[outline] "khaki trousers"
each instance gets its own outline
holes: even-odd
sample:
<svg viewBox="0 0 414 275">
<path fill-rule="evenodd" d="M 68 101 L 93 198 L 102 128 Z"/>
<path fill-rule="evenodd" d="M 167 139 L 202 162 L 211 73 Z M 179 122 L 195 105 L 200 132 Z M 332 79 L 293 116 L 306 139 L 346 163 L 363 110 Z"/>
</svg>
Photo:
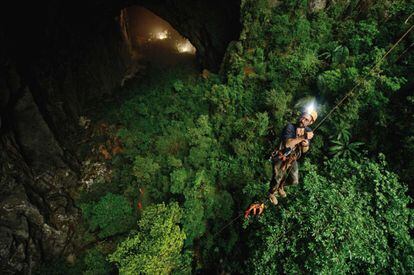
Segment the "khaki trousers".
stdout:
<svg viewBox="0 0 414 275">
<path fill-rule="evenodd" d="M 291 166 L 292 167 L 287 167 L 287 168 L 284 172 L 282 169 L 282 162 L 281 160 L 277 160 L 273 162 L 273 173 L 272 178 L 270 184 L 270 188 L 269 192 L 272 194 L 276 193 L 278 189 L 286 185 L 295 185 L 299 183 L 299 173 L 297 161 L 294 161 Z M 288 175 L 286 174 L 289 173 Z"/>
</svg>

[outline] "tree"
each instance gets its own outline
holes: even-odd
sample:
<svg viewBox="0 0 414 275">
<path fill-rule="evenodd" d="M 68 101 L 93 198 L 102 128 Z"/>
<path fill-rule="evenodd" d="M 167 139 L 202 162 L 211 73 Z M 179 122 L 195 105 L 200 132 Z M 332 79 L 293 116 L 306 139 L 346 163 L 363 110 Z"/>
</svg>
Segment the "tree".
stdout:
<svg viewBox="0 0 414 275">
<path fill-rule="evenodd" d="M 386 170 L 385 161 L 375 162 L 366 159 L 358 161 L 335 158 L 327 162 L 319 170 L 316 165 L 305 164 L 306 175 L 303 184 L 289 189 L 288 203 L 280 207 L 277 212 L 269 211 L 259 220 L 260 226 L 254 233 L 250 246 L 252 250 L 250 261 L 252 273 L 259 274 L 290 273 L 320 273 L 324 274 L 367 273 L 382 273 L 405 274 L 414 269 L 414 242 L 409 233 L 413 226 L 414 210 L 407 208 L 410 198 L 405 194 L 406 188 L 398 180 L 396 175 Z"/>
<path fill-rule="evenodd" d="M 395 48 L 374 72 L 367 73 L 403 32 L 402 18 L 408 18 L 414 7 L 409 1 L 365 1 L 363 5 L 356 1 L 344 1 L 333 4 L 317 12 L 309 12 L 307 1 L 242 0 L 241 5 L 242 32 L 239 40 L 229 45 L 220 74 L 198 77 L 178 74 L 179 69 L 148 72 L 152 76 L 137 83 L 131 99 L 115 110 L 124 128 L 120 133 L 124 148 L 122 167 L 115 167 L 125 176 L 120 187 L 126 194 L 145 190 L 147 205 L 175 201 L 184 214 L 180 222 L 158 220 L 155 215 L 168 216 L 165 211 L 142 220 L 153 225 L 141 229 L 121 245 L 112 257 L 124 274 L 141 269 L 151 272 L 168 272 L 178 270 L 179 262 L 170 262 L 167 256 L 173 254 L 185 261 L 187 256 L 180 256 L 179 249 L 172 251 L 161 247 L 156 237 L 150 237 L 153 228 L 168 228 L 164 231 L 175 236 L 185 232 L 185 241 L 181 251 L 185 255 L 194 254 L 194 264 L 203 271 L 241 273 L 247 271 L 241 263 L 249 262 L 253 273 L 298 272 L 403 272 L 410 269 L 413 255 L 412 241 L 407 233 L 411 227 L 406 206 L 408 200 L 396 176 L 387 172 L 384 165 L 370 160 L 358 161 L 334 159 L 323 165 L 332 135 L 336 140 L 331 148 L 333 156 L 356 157 L 363 141 L 368 156 L 376 155 L 380 150 L 394 156 L 393 166 L 405 180 L 410 179 L 410 157 L 412 136 L 407 123 L 412 117 L 409 88 L 404 96 L 395 92 L 412 77 L 412 55 L 409 37 Z M 315 166 L 306 166 L 304 184 L 289 190 L 289 196 L 274 213 L 270 211 L 254 225 L 261 229 L 246 237 L 239 222 L 232 223 L 219 234 L 214 235 L 256 197 L 267 193 L 270 168 L 265 158 L 278 142 L 276 138 L 287 121 L 297 117 L 293 105 L 299 98 L 316 97 L 323 106 L 320 113 L 322 118 L 357 82 L 360 86 L 321 127 L 312 143 L 311 156 Z M 169 208 L 173 206 L 154 205 L 145 209 L 144 213 L 154 207 Z M 166 237 L 154 229 L 161 241 Z M 148 258 L 144 247 L 151 247 L 150 254 Z M 388 104 L 393 92 L 395 103 Z M 394 146 L 402 140 L 405 146 Z M 384 143 L 389 138 L 396 142 Z"/>
<path fill-rule="evenodd" d="M 85 218 L 89 224 L 92 231 L 99 229 L 98 237 L 103 238 L 128 231 L 130 228 L 134 219 L 133 209 L 127 199 L 124 196 L 108 193 L 97 202 L 98 203 L 93 202 L 81 205 L 82 210 Z"/>
<path fill-rule="evenodd" d="M 84 263 L 85 267 L 83 273 L 83 275 L 103 275 L 110 274 L 111 268 L 105 257 L 100 251 L 95 248 L 87 252 L 84 258 Z"/>
<path fill-rule="evenodd" d="M 116 263 L 121 274 L 169 274 L 175 269 L 186 270 L 186 257 L 181 255 L 181 252 L 186 235 L 178 225 L 182 217 L 182 211 L 176 202 L 168 205 L 163 204 L 152 205 L 144 209 L 143 215 L 138 224 L 138 231 L 133 235 L 120 243 L 115 252 L 109 256 L 110 261 Z"/>
</svg>

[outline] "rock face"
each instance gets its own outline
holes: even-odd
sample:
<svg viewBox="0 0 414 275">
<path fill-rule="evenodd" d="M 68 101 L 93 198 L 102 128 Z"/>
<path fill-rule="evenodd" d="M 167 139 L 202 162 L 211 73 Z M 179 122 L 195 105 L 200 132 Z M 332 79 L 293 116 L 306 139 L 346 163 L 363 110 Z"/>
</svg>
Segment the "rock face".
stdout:
<svg viewBox="0 0 414 275">
<path fill-rule="evenodd" d="M 50 167 L 50 174 L 35 175 L 22 157 L 15 139 L 10 133 L 1 137 L 0 145 L 2 149 L 0 153 L 1 168 L 0 181 L 1 192 L 0 213 L 1 217 L 0 224 L 0 246 L 1 268 L 2 273 L 30 273 L 33 266 L 43 260 L 69 252 L 73 249 L 70 244 L 70 239 L 72 235 L 75 223 L 78 218 L 78 212 L 74 206 L 72 200 L 65 191 L 64 185 L 76 183 L 76 175 L 69 169 L 57 169 Z"/>
<path fill-rule="evenodd" d="M 135 0 L 134 2 L 150 10 L 167 21 L 181 34 L 190 40 L 197 50 L 197 55 L 203 68 L 206 68 L 212 71 L 218 71 L 228 44 L 233 40 L 237 40 L 241 31 L 240 14 L 240 0 L 229 0 L 225 1 L 215 0 L 208 1 L 200 0 Z"/>
<path fill-rule="evenodd" d="M 47 1 L 12 2 L 2 6 L 0 17 L 0 132 L 0 274 L 30 274 L 34 266 L 56 257 L 72 255 L 75 249 L 71 241 L 80 213 L 70 196 L 70 190 L 76 187 L 79 179 L 79 161 L 74 156 L 74 135 L 77 131 L 77 122 L 85 107 L 89 106 L 119 85 L 130 62 L 127 47 L 123 42 L 118 17 L 122 8 L 132 4 L 139 4 L 153 11 L 168 21 L 197 47 L 199 58 L 203 66 L 211 70 L 217 70 L 229 41 L 238 38 L 240 29 L 239 18 L 240 1 L 165 0 L 107 1 L 88 0 L 82 1 Z"/>
<path fill-rule="evenodd" d="M 126 50 L 123 44 L 119 30 L 119 25 L 115 18 L 119 7 L 103 6 L 87 3 L 82 7 L 78 5 L 45 0 L 42 4 L 34 3 L 20 7 L 9 6 L 3 10 L 0 32 L 2 43 L 0 47 L 0 245 L 0 274 L 30 274 L 34 267 L 42 261 L 46 261 L 59 256 L 68 255 L 75 250 L 71 241 L 80 214 L 69 194 L 69 190 L 77 186 L 79 169 L 78 161 L 73 155 L 73 145 L 72 138 L 77 131 L 77 121 L 84 107 L 106 94 L 110 93 L 120 82 L 128 62 Z"/>
</svg>

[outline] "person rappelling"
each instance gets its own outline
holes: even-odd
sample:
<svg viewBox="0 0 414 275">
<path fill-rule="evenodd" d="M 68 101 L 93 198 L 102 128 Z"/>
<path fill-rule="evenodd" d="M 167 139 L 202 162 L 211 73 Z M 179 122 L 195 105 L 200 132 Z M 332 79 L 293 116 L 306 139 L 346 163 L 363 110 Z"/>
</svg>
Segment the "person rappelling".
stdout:
<svg viewBox="0 0 414 275">
<path fill-rule="evenodd" d="M 284 189 L 285 184 L 289 180 L 291 184 L 298 184 L 299 180 L 298 166 L 297 161 L 301 155 L 309 150 L 310 145 L 310 141 L 313 137 L 313 133 L 350 97 L 359 95 L 357 89 L 366 79 L 370 75 L 379 68 L 381 64 L 386 58 L 409 33 L 414 29 L 414 25 L 411 26 L 391 47 L 371 68 L 365 76 L 361 80 L 357 81 L 353 87 L 348 91 L 324 117 L 313 130 L 308 127 L 315 122 L 318 116 L 313 103 L 304 111 L 296 124 L 287 124 L 284 129 L 281 136 L 281 142 L 279 148 L 273 152 L 270 159 L 273 165 L 273 174 L 270 184 L 269 199 L 272 204 L 277 205 L 278 203 L 276 196 L 286 197 L 286 193 Z M 245 210 L 244 217 L 248 218 L 250 214 L 257 215 L 262 214 L 267 204 L 267 200 L 253 203 Z M 242 213 L 221 229 L 218 233 L 222 231 L 237 219 L 243 215 Z M 407 23 L 412 14 L 411 14 L 404 23 Z"/>
<path fill-rule="evenodd" d="M 314 104 L 312 102 L 301 115 L 297 122 L 295 124 L 289 123 L 285 126 L 280 137 L 280 144 L 278 148 L 272 152 L 270 159 L 273 169 L 268 198 L 273 205 L 278 205 L 277 195 L 283 198 L 287 196 L 286 192 L 283 188 L 287 185 L 295 185 L 299 183 L 299 168 L 297 162 L 301 155 L 309 150 L 310 146 L 310 141 L 313 137 L 313 131 L 309 126 L 313 124 L 316 120 L 318 115 L 314 108 Z M 266 203 L 261 202 L 251 204 L 245 212 L 246 219 L 252 212 L 253 215 L 260 214 L 263 212 Z"/>
<path fill-rule="evenodd" d="M 269 198 L 272 204 L 277 205 L 278 201 L 276 197 L 278 195 L 283 198 L 287 195 L 284 189 L 285 185 L 295 185 L 299 183 L 299 170 L 297 161 L 303 153 L 306 153 L 309 149 L 310 141 L 313 137 L 313 131 L 309 126 L 315 122 L 317 118 L 317 112 L 314 110 L 311 110 L 303 112 L 296 124 L 289 123 L 285 127 L 280 138 L 281 140 L 279 148 L 273 152 L 271 158 L 273 169 L 273 175 L 270 183 Z"/>
</svg>

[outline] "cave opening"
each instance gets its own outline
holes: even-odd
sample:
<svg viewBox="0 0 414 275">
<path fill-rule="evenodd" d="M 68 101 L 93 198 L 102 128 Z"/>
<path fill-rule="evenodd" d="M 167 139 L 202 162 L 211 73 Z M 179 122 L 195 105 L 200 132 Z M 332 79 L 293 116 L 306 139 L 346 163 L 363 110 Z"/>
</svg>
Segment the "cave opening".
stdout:
<svg viewBox="0 0 414 275">
<path fill-rule="evenodd" d="M 131 59 L 131 64 L 127 71 L 126 77 L 128 78 L 131 74 L 136 74 L 140 71 L 145 70 L 149 67 L 153 68 L 166 69 L 177 66 L 187 66 L 195 70 L 197 69 L 197 61 L 196 57 L 197 51 L 188 38 L 183 36 L 166 21 L 149 10 L 141 6 L 136 5 L 122 9 L 120 15 L 120 23 L 123 39 L 127 47 L 129 55 Z"/>
</svg>

